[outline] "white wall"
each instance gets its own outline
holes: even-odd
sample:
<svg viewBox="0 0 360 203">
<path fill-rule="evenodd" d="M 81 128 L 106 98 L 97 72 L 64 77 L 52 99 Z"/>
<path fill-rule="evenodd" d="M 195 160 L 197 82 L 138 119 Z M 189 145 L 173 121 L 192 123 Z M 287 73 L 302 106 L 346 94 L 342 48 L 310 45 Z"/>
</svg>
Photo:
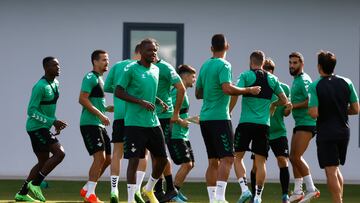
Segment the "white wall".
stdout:
<svg viewBox="0 0 360 203">
<path fill-rule="evenodd" d="M 337 56 L 338 64 L 336 69 L 338 73 L 351 79 L 359 90 L 359 35 L 360 3 L 354 0 L 339 3 L 326 1 L 298 1 L 297 3 L 289 1 L 257 1 L 258 3 L 245 3 L 241 1 L 187 1 L 168 1 L 164 0 L 144 1 L 97 1 L 93 0 L 71 1 L 24 1 L 1 0 L 0 5 L 0 45 L 1 73 L 0 77 L 1 107 L 0 177 L 25 177 L 36 160 L 25 130 L 26 110 L 32 86 L 43 74 L 41 63 L 42 58 L 49 55 L 57 56 L 62 66 L 60 79 L 61 90 L 57 114 L 58 118 L 64 119 L 70 124 L 59 138 L 68 153 L 62 164 L 52 173 L 50 177 L 86 177 L 91 160 L 86 151 L 79 130 L 79 120 L 81 108 L 77 101 L 83 75 L 91 69 L 90 55 L 93 50 L 100 48 L 109 51 L 111 63 L 120 60 L 122 55 L 122 32 L 123 22 L 142 22 L 185 23 L 185 39 L 184 62 L 198 68 L 210 55 L 210 37 L 216 33 L 224 33 L 232 46 L 227 57 L 233 66 L 234 82 L 241 71 L 248 69 L 248 57 L 252 50 L 261 49 L 275 60 L 277 66 L 276 73 L 282 81 L 291 84 L 292 80 L 288 73 L 288 54 L 294 50 L 302 52 L 305 58 L 305 70 L 314 80 L 317 76 L 316 67 L 316 52 L 322 49 L 333 51 Z M 346 164 L 342 169 L 346 180 L 360 181 L 360 166 L 358 162 L 360 154 L 358 116 L 350 118 L 351 138 Z M 196 166 L 189 176 L 194 179 L 203 179 L 207 163 L 205 149 L 198 125 L 190 128 L 196 159 Z M 318 180 L 326 178 L 317 163 L 315 143 L 313 141 L 305 156 L 312 169 L 313 177 Z M 268 179 L 277 179 L 279 174 L 272 155 L 268 163 Z M 194 90 L 190 90 L 191 114 L 199 113 L 201 102 L 195 100 Z M 234 129 L 239 119 L 240 105 L 233 115 Z M 292 130 L 294 123 L 291 117 L 286 120 L 288 131 Z M 246 157 L 246 165 L 250 168 L 250 160 Z M 107 100 L 110 104 L 113 100 L 108 94 Z M 236 178 L 232 171 L 231 178 Z"/>
</svg>

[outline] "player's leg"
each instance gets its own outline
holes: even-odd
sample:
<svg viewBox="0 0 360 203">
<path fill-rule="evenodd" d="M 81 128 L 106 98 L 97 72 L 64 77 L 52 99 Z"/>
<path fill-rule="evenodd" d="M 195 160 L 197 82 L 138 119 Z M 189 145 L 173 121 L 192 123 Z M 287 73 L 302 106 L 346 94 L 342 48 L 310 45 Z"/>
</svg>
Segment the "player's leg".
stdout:
<svg viewBox="0 0 360 203">
<path fill-rule="evenodd" d="M 112 134 L 112 138 L 111 142 L 113 143 L 113 150 L 111 159 L 110 172 L 110 180 L 111 188 L 110 199 L 110 203 L 117 203 L 119 194 L 118 185 L 120 171 L 121 165 L 121 161 L 123 157 L 123 153 L 124 131 L 124 120 L 122 119 L 116 119 L 118 120 L 114 120 L 112 128 L 113 129 Z"/>
<path fill-rule="evenodd" d="M 341 187 L 341 183 L 339 182 L 338 175 L 338 170 L 339 170 L 338 166 L 327 166 L 329 167 L 325 167 L 325 170 L 327 179 L 327 183 L 330 193 L 331 191 L 332 198 L 334 203 L 342 203 L 342 197 L 341 192 L 342 194 Z"/>
<path fill-rule="evenodd" d="M 226 201 L 225 197 L 227 182 L 230 172 L 234 162 L 234 150 L 233 146 L 234 140 L 234 133 L 232 127 L 231 121 L 226 120 L 216 121 L 212 126 L 216 126 L 216 129 L 213 129 L 214 134 L 211 135 L 214 137 L 213 141 L 213 145 L 215 145 L 217 154 L 220 159 L 219 167 L 218 169 L 216 187 L 217 185 L 216 192 L 216 199 L 220 201 Z"/>
<path fill-rule="evenodd" d="M 252 135 L 253 135 L 252 129 L 250 125 L 245 123 L 242 123 L 237 126 L 235 133 L 234 143 L 235 151 L 235 156 L 234 165 L 235 173 L 242 191 L 241 195 L 238 200 L 238 203 L 241 203 L 246 201 L 252 197 L 251 191 L 249 189 L 247 185 L 246 172 L 246 168 L 244 164 L 243 159 L 244 156 L 246 151 L 250 151 L 249 145 L 252 139 Z"/>
</svg>

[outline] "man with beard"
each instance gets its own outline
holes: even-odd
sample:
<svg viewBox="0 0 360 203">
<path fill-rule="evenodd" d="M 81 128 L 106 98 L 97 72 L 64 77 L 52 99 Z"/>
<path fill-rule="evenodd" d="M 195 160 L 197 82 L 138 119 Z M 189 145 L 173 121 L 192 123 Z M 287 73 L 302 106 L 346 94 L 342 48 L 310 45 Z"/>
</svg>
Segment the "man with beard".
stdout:
<svg viewBox="0 0 360 203">
<path fill-rule="evenodd" d="M 96 50 L 91 54 L 91 59 L 93 66 L 93 70 L 85 75 L 83 79 L 79 98 L 79 102 L 83 107 L 80 120 L 80 128 L 83 139 L 89 155 L 93 156 L 93 162 L 89 170 L 89 178 L 87 182 L 80 191 L 80 195 L 84 198 L 86 202 L 95 203 L 102 202 L 96 197 L 95 190 L 98 180 L 105 170 L 111 163 L 111 144 L 105 126 L 109 126 L 110 122 L 109 118 L 105 116 L 105 112 L 113 112 L 113 106 L 106 106 L 105 101 L 105 96 L 103 88 L 103 83 L 102 74 L 108 70 L 109 61 L 107 52 L 103 50 Z"/>
<path fill-rule="evenodd" d="M 128 198 L 128 202 L 135 202 L 134 195 L 137 189 L 136 180 L 136 171 L 139 163 L 139 159 L 145 157 L 145 150 L 148 149 L 153 156 L 153 170 L 150 178 L 146 185 L 142 190 L 144 194 L 148 197 L 151 203 L 158 203 L 153 191 L 155 185 L 163 171 L 165 166 L 168 162 L 165 147 L 165 143 L 163 133 L 160 127 L 160 123 L 155 111 L 155 106 L 159 77 L 159 68 L 153 64 L 157 57 L 157 42 L 152 39 L 144 39 L 140 44 L 140 49 L 141 59 L 137 62 L 125 69 L 116 87 L 115 96 L 126 101 L 125 105 L 126 111 L 124 121 L 125 121 L 124 142 L 124 158 L 128 159 L 127 178 Z"/>
<path fill-rule="evenodd" d="M 293 108 L 292 114 L 295 121 L 295 127 L 293 130 L 293 134 L 291 142 L 290 159 L 293 168 L 293 172 L 295 180 L 294 192 L 290 197 L 290 202 L 300 201 L 304 198 L 306 199 L 320 196 L 320 191 L 315 187 L 311 176 L 310 169 L 303 156 L 312 138 L 316 133 L 316 120 L 311 117 L 308 113 L 308 88 L 312 81 L 309 75 L 304 72 L 304 59 L 301 53 L 297 52 L 292 52 L 289 56 L 289 69 L 290 73 L 294 78 L 291 89 L 291 100 Z M 302 188 L 303 181 L 305 182 L 307 194 L 304 195 Z"/>
<path fill-rule="evenodd" d="M 53 57 L 47 57 L 43 59 L 43 66 L 45 74 L 33 87 L 31 96 L 27 112 L 28 116 L 26 124 L 26 129 L 30 138 L 33 150 L 38 160 L 38 164 L 34 165 L 20 191 L 15 196 L 15 201 L 28 202 L 36 202 L 36 199 L 45 202 L 45 198 L 42 193 L 40 186 L 41 183 L 44 179 L 63 159 L 65 155 L 63 148 L 55 136 L 59 134 L 61 130 L 67 126 L 66 122 L 59 120 L 55 117 L 56 106 L 59 95 L 58 89 L 59 83 L 55 78 L 59 76 L 60 68 L 58 60 Z M 55 128 L 56 134 L 51 133 L 50 129 L 53 125 Z M 28 194 L 29 189 L 34 195 L 35 199 L 34 199 Z M 50 158 L 50 152 L 52 155 Z"/>
</svg>

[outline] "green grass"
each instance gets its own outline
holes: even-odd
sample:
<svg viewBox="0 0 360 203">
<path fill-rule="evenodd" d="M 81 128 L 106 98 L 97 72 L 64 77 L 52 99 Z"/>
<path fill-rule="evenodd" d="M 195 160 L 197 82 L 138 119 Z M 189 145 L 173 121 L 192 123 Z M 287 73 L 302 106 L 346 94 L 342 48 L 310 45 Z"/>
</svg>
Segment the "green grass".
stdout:
<svg viewBox="0 0 360 203">
<path fill-rule="evenodd" d="M 77 181 L 48 181 L 50 187 L 42 190 L 49 203 L 50 202 L 83 202 L 79 195 L 79 191 L 85 182 Z M 199 202 L 203 203 L 208 202 L 206 187 L 205 183 L 191 183 L 185 183 L 181 191 L 188 197 L 191 202 Z M 19 180 L 0 180 L 0 202 L 14 202 L 13 197 L 22 185 L 23 181 Z M 263 195 L 263 203 L 276 203 L 280 202 L 280 194 L 281 189 L 280 184 L 270 183 L 266 183 Z M 345 185 L 344 200 L 345 203 L 360 203 L 360 185 Z M 110 182 L 103 181 L 98 184 L 96 190 L 97 194 L 101 200 L 109 202 L 110 190 Z M 237 183 L 229 183 L 226 192 L 226 199 L 231 203 L 236 202 L 240 193 L 240 189 Z M 321 190 L 321 197 L 317 200 L 312 202 L 321 203 L 332 203 L 329 191 L 327 189 L 326 185 L 320 184 L 315 185 Z M 126 188 L 126 184 L 122 181 L 119 185 L 120 202 L 127 202 Z"/>
</svg>

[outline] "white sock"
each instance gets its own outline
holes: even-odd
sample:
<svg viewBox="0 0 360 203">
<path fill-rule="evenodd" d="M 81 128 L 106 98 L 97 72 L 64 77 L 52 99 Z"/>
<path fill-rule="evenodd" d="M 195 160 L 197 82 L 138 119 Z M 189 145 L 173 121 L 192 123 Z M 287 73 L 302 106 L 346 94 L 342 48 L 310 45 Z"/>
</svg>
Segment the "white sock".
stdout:
<svg viewBox="0 0 360 203">
<path fill-rule="evenodd" d="M 225 201 L 225 194 L 227 183 L 228 182 L 220 181 L 216 181 L 216 200 L 220 200 Z"/>
<path fill-rule="evenodd" d="M 131 203 L 135 201 L 135 194 L 137 187 L 137 185 L 135 184 L 127 184 L 128 201 L 128 203 Z"/>
<path fill-rule="evenodd" d="M 256 185 L 255 188 L 255 198 L 261 199 L 262 193 L 264 188 L 265 187 Z"/>
<path fill-rule="evenodd" d="M 309 192 L 311 192 L 315 191 L 315 187 L 312 179 L 311 174 L 308 175 L 303 177 L 304 182 L 306 186 L 306 190 Z"/>
<path fill-rule="evenodd" d="M 111 184 L 111 193 L 115 193 L 118 194 L 118 184 L 119 176 L 112 175 L 110 178 Z"/>
<path fill-rule="evenodd" d="M 85 185 L 84 185 L 82 189 L 86 191 L 88 190 L 88 182 L 90 181 L 87 181 Z"/>
<path fill-rule="evenodd" d="M 136 179 L 137 191 L 140 191 L 143 180 L 146 173 L 143 171 L 137 171 L 136 174 Z"/>
<path fill-rule="evenodd" d="M 245 191 L 249 190 L 248 185 L 247 187 L 246 177 L 242 177 L 238 179 L 238 181 L 240 185 L 242 192 L 246 192 Z"/>
<path fill-rule="evenodd" d="M 88 188 L 87 192 L 86 197 L 87 199 L 91 194 L 95 194 L 95 190 L 97 183 L 97 182 L 88 181 L 87 186 L 88 184 Z"/>
<path fill-rule="evenodd" d="M 303 178 L 295 178 L 294 181 L 294 192 L 295 194 L 299 194 L 303 192 L 302 187 L 303 182 Z"/>
<path fill-rule="evenodd" d="M 153 190 L 155 185 L 158 180 L 159 179 L 156 179 L 151 176 L 150 177 L 145 187 L 146 190 L 148 191 L 152 191 Z"/>
<path fill-rule="evenodd" d="M 213 203 L 215 200 L 216 192 L 216 188 L 218 187 L 214 186 L 208 186 L 207 188 L 209 200 L 210 203 Z"/>
</svg>

